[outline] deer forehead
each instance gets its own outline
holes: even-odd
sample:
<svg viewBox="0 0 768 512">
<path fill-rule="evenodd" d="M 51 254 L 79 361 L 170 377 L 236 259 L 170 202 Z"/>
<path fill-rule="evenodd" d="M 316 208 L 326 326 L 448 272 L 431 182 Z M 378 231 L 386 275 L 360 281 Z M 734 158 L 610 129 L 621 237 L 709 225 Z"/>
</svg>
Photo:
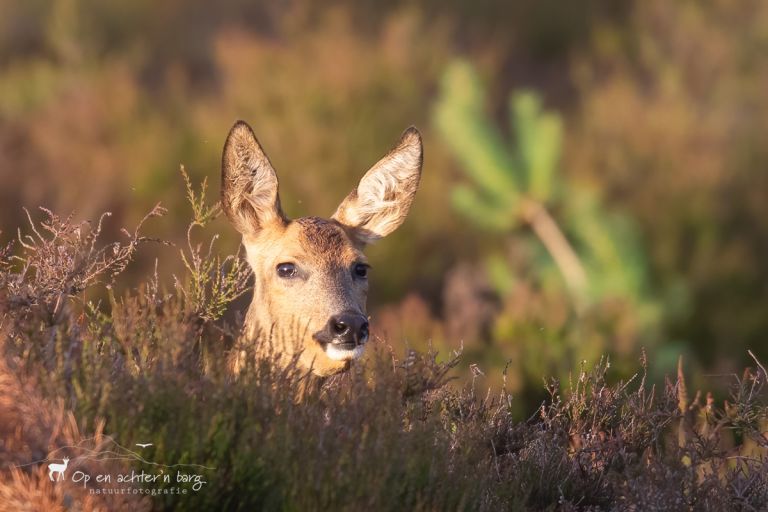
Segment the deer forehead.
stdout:
<svg viewBox="0 0 768 512">
<path fill-rule="evenodd" d="M 246 244 L 253 254 L 271 264 L 276 262 L 271 260 L 284 258 L 297 260 L 306 265 L 328 269 L 345 268 L 356 261 L 365 262 L 365 257 L 358 247 L 354 243 L 343 227 L 337 221 L 314 217 L 303 217 L 289 222 L 285 225 L 264 231 L 261 236 L 253 240 L 246 240 Z"/>
</svg>

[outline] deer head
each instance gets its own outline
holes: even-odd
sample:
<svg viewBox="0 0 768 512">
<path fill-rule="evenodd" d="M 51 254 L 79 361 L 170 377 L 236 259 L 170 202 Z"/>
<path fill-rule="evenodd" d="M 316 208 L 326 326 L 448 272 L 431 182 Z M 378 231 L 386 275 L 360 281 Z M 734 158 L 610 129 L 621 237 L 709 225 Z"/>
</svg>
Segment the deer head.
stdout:
<svg viewBox="0 0 768 512">
<path fill-rule="evenodd" d="M 222 165 L 222 206 L 229 220 L 242 235 L 248 261 L 254 273 L 253 301 L 246 316 L 245 337 L 258 343 L 268 341 L 284 362 L 297 356 L 300 365 L 321 376 L 331 375 L 347 369 L 351 361 L 362 355 L 369 331 L 366 309 L 369 265 L 362 251 L 365 247 L 395 230 L 405 219 L 419 184 L 422 162 L 422 146 L 420 134 L 414 127 L 405 131 L 396 145 L 364 175 L 357 187 L 349 193 L 330 218 L 306 217 L 290 220 L 280 206 L 277 174 L 249 126 L 240 120 L 231 129 L 224 147 Z"/>
</svg>

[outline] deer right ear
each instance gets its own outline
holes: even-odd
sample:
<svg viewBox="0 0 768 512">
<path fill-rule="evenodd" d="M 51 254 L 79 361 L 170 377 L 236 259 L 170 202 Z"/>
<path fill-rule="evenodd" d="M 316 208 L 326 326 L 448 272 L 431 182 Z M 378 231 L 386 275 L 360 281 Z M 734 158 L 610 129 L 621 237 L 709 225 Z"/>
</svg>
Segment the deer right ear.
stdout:
<svg viewBox="0 0 768 512">
<path fill-rule="evenodd" d="M 419 184 L 423 158 L 422 140 L 420 134 L 413 126 L 405 131 L 396 145 L 364 175 L 357 187 L 352 191 L 338 207 L 332 218 L 349 228 L 354 238 L 361 244 L 370 244 L 387 235 L 401 225 L 407 215 Z"/>
<path fill-rule="evenodd" d="M 221 200 L 223 210 L 236 229 L 244 235 L 255 235 L 268 224 L 277 223 L 285 223 L 286 219 L 281 209 L 278 191 L 278 182 L 276 173 L 269 160 L 256 138 L 250 126 L 242 121 L 237 121 L 229 133 L 224 148 L 222 160 L 222 177 Z"/>
</svg>

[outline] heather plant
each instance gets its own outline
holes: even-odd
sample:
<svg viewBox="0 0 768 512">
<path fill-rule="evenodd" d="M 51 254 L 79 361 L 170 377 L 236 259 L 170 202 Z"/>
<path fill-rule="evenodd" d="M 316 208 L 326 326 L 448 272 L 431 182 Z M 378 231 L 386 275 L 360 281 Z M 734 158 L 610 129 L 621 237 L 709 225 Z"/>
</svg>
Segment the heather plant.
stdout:
<svg viewBox="0 0 768 512">
<path fill-rule="evenodd" d="M 10 305 L 23 309 L 36 306 L 42 307 L 52 315 L 56 315 L 69 299 L 75 298 L 86 289 L 99 283 L 110 284 L 114 278 L 124 270 L 134 256 L 139 244 L 154 240 L 140 235 L 141 226 L 150 218 L 163 215 L 166 211 L 158 204 L 145 216 L 132 233 L 124 229 L 125 242 L 118 241 L 105 245 L 99 245 L 103 221 L 110 213 L 104 213 L 95 224 L 88 221 L 78 223 L 72 221 L 72 216 L 62 218 L 45 208 L 40 208 L 46 219 L 36 224 L 27 210 L 31 233 L 22 235 L 20 229 L 17 241 L 21 249 L 21 255 L 13 255 L 10 243 L 5 249 L 0 261 L 3 271 L 1 285 L 5 288 Z"/>
<path fill-rule="evenodd" d="M 251 270 L 239 254 L 226 256 L 222 261 L 221 256 L 213 252 L 213 247 L 218 235 L 211 236 L 207 251 L 203 253 L 202 244 L 192 242 L 192 231 L 196 228 L 204 228 L 222 212 L 218 202 L 212 205 L 206 204 L 207 177 L 202 182 L 197 194 L 183 165 L 180 170 L 184 180 L 188 201 L 192 209 L 193 216 L 187 231 L 187 248 L 180 250 L 180 256 L 187 271 L 186 279 L 182 280 L 174 276 L 175 285 L 198 316 L 206 320 L 215 320 L 222 316 L 228 304 L 248 291 Z"/>
<path fill-rule="evenodd" d="M 274 365 L 273 355 L 239 339 L 237 327 L 209 314 L 180 286 L 162 293 L 161 276 L 151 275 L 142 286 L 118 296 L 112 290 L 109 304 L 84 303 L 72 294 L 61 298 L 68 303 L 52 318 L 42 301 L 20 302 L 6 292 L 1 301 L 3 322 L 0 417 L 9 441 L 0 446 L 0 494 L 9 504 L 33 501 L 45 507 L 78 506 L 86 510 L 123 506 L 164 510 L 326 510 L 403 510 L 624 510 L 629 509 L 762 510 L 768 503 L 766 372 L 760 362 L 733 381 L 732 393 L 721 407 L 712 396 L 690 398 L 681 364 L 677 378 L 661 386 L 648 381 L 645 357 L 636 376 L 613 382 L 609 360 L 582 364 L 571 379 L 545 381 L 546 399 L 522 421 L 512 413 L 516 398 L 505 390 L 485 392 L 487 380 L 479 368 L 457 373 L 458 354 L 447 358 L 411 350 L 401 358 L 381 339 L 366 359 L 347 373 L 313 383 L 296 365 Z M 73 467 L 93 475 L 108 468 L 154 470 L 152 463 L 191 464 L 204 483 L 197 493 L 133 498 L 91 495 L 78 485 L 51 485 L 42 467 L 26 463 L 45 458 L 52 450 L 68 456 Z M 150 442 L 140 460 L 86 459 L 78 445 L 114 450 L 112 440 L 126 446 Z M 1 276 L 29 296 L 46 297 L 55 280 L 36 281 L 32 271 L 24 274 L 5 264 Z M 101 256 L 82 240 L 62 237 L 40 242 L 68 248 L 88 267 Z M 229 370 L 232 351 L 250 353 L 237 376 Z M 220 266 L 200 281 L 207 290 Z M 59 226 L 67 233 L 73 227 L 64 220 Z M 31 404 L 21 412 L 15 403 Z"/>
</svg>

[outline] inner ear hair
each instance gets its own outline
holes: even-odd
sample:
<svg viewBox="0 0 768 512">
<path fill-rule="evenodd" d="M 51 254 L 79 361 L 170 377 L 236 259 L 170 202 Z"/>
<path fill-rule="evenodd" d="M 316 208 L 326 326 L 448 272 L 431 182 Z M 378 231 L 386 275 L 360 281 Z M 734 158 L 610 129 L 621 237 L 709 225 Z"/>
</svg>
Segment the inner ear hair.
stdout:
<svg viewBox="0 0 768 512">
<path fill-rule="evenodd" d="M 278 181 L 276 173 L 269 159 L 256 138 L 250 126 L 242 121 L 237 121 L 230 131 L 225 144 L 222 157 L 222 180 L 221 197 L 222 209 L 238 231 L 246 235 L 254 235 L 267 224 L 274 222 L 283 223 L 287 220 L 281 209 L 278 191 Z"/>
<path fill-rule="evenodd" d="M 334 213 L 333 218 L 350 229 L 354 237 L 362 244 L 369 244 L 389 234 L 402 224 L 407 215 L 419 184 L 423 159 L 422 143 L 420 134 L 413 126 L 405 131 L 396 145 L 364 175 L 359 184 L 345 199 Z"/>
</svg>

